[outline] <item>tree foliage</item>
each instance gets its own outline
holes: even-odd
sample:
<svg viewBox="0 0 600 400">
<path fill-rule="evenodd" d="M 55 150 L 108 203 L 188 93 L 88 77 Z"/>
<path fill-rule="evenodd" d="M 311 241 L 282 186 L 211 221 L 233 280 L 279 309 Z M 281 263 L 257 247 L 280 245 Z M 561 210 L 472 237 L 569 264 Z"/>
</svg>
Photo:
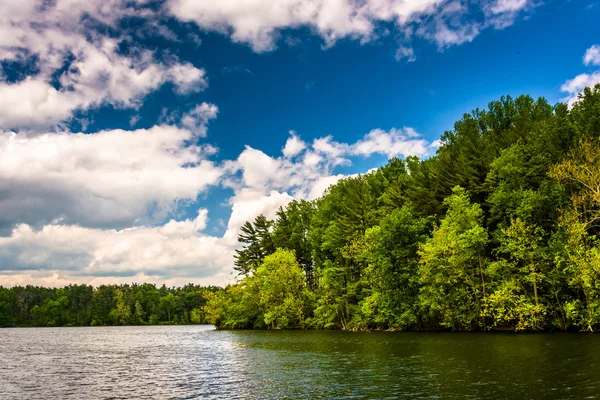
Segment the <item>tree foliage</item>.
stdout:
<svg viewBox="0 0 600 400">
<path fill-rule="evenodd" d="M 456 122 L 453 129 L 443 134 L 436 154 L 423 160 L 413 157 L 391 159 L 386 165 L 367 174 L 342 179 L 313 202 L 296 201 L 278 211 L 274 221 L 256 220 L 245 225 L 239 240 L 245 244 L 237 261 L 244 264 L 241 282 L 216 295 L 213 310 L 220 310 L 220 326 L 232 327 L 241 320 L 236 303 L 254 301 L 252 323 L 241 323 L 246 327 L 292 327 L 289 323 L 270 324 L 282 313 L 264 308 L 272 286 L 262 284 L 266 265 L 273 274 L 286 274 L 290 253 L 278 253 L 277 258 L 267 258 L 279 248 L 292 250 L 306 280 L 303 314 L 306 327 L 334 329 L 390 329 L 515 330 L 570 329 L 597 330 L 600 325 L 600 85 L 587 89 L 571 109 L 563 104 L 551 105 L 544 99 L 502 97 L 483 110 L 474 110 Z M 288 303 L 276 296 L 279 306 L 289 311 Z M 276 260 L 281 270 L 270 264 Z"/>
<path fill-rule="evenodd" d="M 145 283 L 140 285 L 103 285 L 95 288 L 88 285 L 71 285 L 61 288 L 48 288 L 32 286 L 7 288 L 0 286 L 0 326 L 74 326 L 172 324 L 207 323 L 202 308 L 213 294 L 223 290 L 217 287 L 204 287 L 190 284 L 179 288 L 168 288 L 164 286 L 158 288 L 154 285 Z"/>
</svg>

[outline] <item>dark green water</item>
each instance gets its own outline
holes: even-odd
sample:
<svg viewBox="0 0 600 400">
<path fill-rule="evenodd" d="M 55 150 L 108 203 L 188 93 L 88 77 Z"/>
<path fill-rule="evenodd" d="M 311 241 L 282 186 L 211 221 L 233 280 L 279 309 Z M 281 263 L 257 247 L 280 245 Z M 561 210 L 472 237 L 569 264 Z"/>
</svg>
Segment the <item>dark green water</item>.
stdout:
<svg viewBox="0 0 600 400">
<path fill-rule="evenodd" d="M 600 395 L 600 335 L 578 334 L 519 334 L 383 333 L 359 333 L 320 331 L 216 331 L 206 326 L 165 326 L 155 327 L 0 329 L 0 399 L 39 398 L 49 399 L 142 398 L 291 398 L 399 398 L 573 399 L 596 398 Z"/>
</svg>

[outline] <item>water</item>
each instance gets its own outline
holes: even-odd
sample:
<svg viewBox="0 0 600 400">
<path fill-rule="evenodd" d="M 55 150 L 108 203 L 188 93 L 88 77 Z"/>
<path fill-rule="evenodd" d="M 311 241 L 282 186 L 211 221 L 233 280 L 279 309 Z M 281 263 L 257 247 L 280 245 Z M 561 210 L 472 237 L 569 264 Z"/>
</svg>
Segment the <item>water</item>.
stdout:
<svg viewBox="0 0 600 400">
<path fill-rule="evenodd" d="M 154 326 L 146 327 L 42 328 L 0 330 L 0 399 L 118 399 L 267 398 L 433 398 L 456 399 L 475 398 L 498 399 L 573 399 L 598 398 L 600 394 L 600 336 L 584 334 L 460 334 L 438 333 L 359 333 L 320 331 L 216 331 L 210 326 Z"/>
</svg>

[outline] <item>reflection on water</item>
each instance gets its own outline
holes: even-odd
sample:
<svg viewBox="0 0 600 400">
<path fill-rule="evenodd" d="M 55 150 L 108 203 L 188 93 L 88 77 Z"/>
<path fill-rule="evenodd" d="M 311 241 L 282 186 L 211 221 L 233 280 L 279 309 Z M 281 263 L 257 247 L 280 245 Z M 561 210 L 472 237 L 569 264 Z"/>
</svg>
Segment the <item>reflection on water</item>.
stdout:
<svg viewBox="0 0 600 400">
<path fill-rule="evenodd" d="M 44 328 L 0 330 L 0 399 L 30 399 L 187 398 L 451 398 L 533 399 L 566 398 L 595 398 L 600 395 L 600 336 L 583 334 L 541 334 L 537 335 L 420 333 L 357 333 L 322 331 L 216 331 L 210 326 L 154 326 L 146 327 Z"/>
</svg>

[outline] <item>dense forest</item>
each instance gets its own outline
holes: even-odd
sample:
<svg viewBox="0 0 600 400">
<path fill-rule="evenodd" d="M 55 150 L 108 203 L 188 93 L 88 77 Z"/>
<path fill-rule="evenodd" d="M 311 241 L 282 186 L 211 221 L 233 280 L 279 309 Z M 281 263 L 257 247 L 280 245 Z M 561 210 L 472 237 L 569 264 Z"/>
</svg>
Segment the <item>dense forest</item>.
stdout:
<svg viewBox="0 0 600 400">
<path fill-rule="evenodd" d="M 120 325 L 125 324 L 194 323 L 208 322 L 225 329 L 264 328 L 364 329 L 484 331 L 489 330 L 569 330 L 596 331 L 600 326 L 600 84 L 593 89 L 587 88 L 573 108 L 528 96 L 504 97 L 489 104 L 487 110 L 476 110 L 466 115 L 441 137 L 441 144 L 435 156 L 421 160 L 415 157 L 389 159 L 388 164 L 370 173 L 341 180 L 315 201 L 298 200 L 279 210 L 274 221 L 261 215 L 243 225 L 239 238 L 242 245 L 234 260 L 239 280 L 223 289 L 189 285 L 182 288 L 158 288 L 149 284 L 93 287 L 84 285 L 53 289 L 34 287 L 0 288 L 0 326 Z"/>
<path fill-rule="evenodd" d="M 324 196 L 312 202 L 295 201 L 279 211 L 274 221 L 261 216 L 243 226 L 235 264 L 240 277 L 238 283 L 210 294 L 204 309 L 207 320 L 221 328 L 295 328 L 487 331 L 491 330 L 594 330 L 600 326 L 600 84 L 593 89 L 586 89 L 572 109 L 564 104 L 551 105 L 545 100 L 522 96 L 517 98 L 505 97 L 490 103 L 487 110 L 476 110 L 466 115 L 441 137 L 441 145 L 435 156 L 422 160 L 413 157 L 389 160 L 388 164 L 368 174 L 347 178 L 330 187 Z"/>
<path fill-rule="evenodd" d="M 75 326 L 118 325 L 193 324 L 206 323 L 202 309 L 205 304 L 208 294 L 223 289 L 216 287 L 203 287 L 190 284 L 179 288 L 157 287 L 151 284 L 134 284 L 132 285 L 103 285 L 96 288 L 88 285 L 72 285 L 62 288 L 48 288 L 31 286 L 6 288 L 0 287 L 0 327 L 21 326 Z"/>
</svg>

